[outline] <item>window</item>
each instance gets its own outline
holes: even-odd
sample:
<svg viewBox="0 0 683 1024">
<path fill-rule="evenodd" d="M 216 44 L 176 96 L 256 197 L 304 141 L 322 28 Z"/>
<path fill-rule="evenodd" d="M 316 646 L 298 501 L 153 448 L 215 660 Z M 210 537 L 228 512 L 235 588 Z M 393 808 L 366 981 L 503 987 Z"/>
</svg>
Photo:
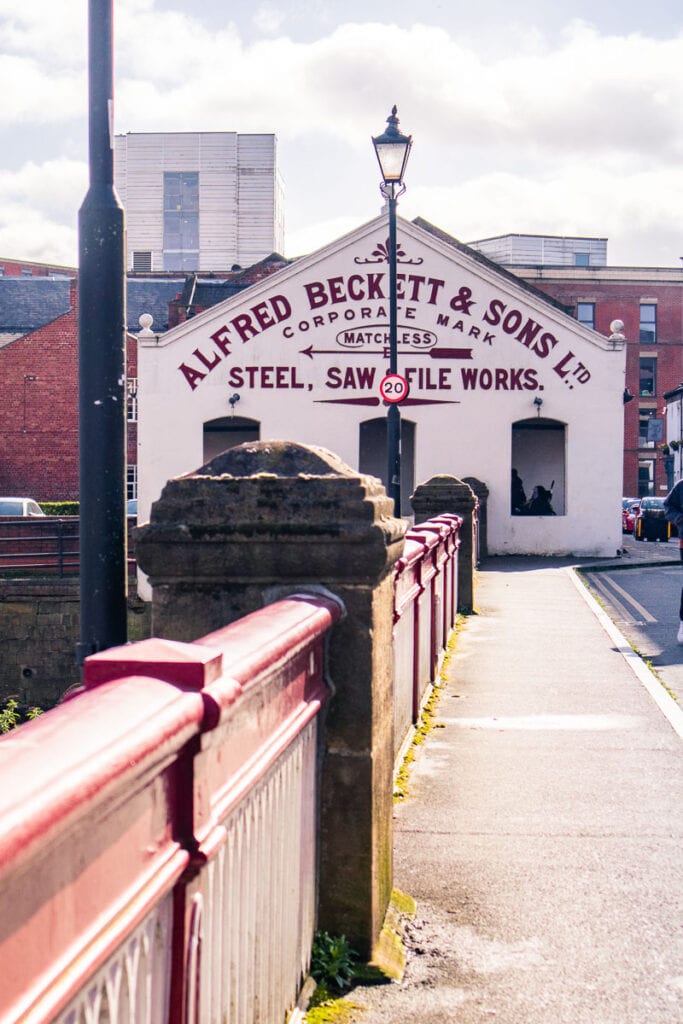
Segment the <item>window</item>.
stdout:
<svg viewBox="0 0 683 1024">
<path fill-rule="evenodd" d="M 21 275 L 22 277 L 26 277 L 33 276 L 32 271 L 30 268 L 22 268 L 21 271 Z"/>
<path fill-rule="evenodd" d="M 590 260 L 590 253 L 575 253 L 574 265 L 578 267 L 585 267 L 589 266 Z"/>
<path fill-rule="evenodd" d="M 127 468 L 126 495 L 127 500 L 134 500 L 138 498 L 137 487 L 138 483 L 137 478 L 137 465 L 128 465 Z"/>
<path fill-rule="evenodd" d="M 195 172 L 165 172 L 164 177 L 164 221 L 163 234 L 164 270 L 197 270 L 199 261 L 199 174 Z"/>
<path fill-rule="evenodd" d="M 638 466 L 638 497 L 652 496 L 654 490 L 654 460 L 640 460 Z"/>
<path fill-rule="evenodd" d="M 657 339 L 657 322 L 656 315 L 657 307 L 655 303 L 640 303 L 640 343 L 656 343 Z"/>
<path fill-rule="evenodd" d="M 652 396 L 656 394 L 656 372 L 657 362 L 656 358 L 648 357 L 641 357 L 639 361 L 639 396 Z"/>
<path fill-rule="evenodd" d="M 522 514 L 563 516 L 567 514 L 566 505 L 566 425 L 562 422 L 541 417 L 518 421 L 512 424 L 511 435 L 512 466 L 516 471 L 515 478 L 520 481 L 528 504 Z"/>
<path fill-rule="evenodd" d="M 593 330 L 595 329 L 595 303 L 590 302 L 577 302 L 577 319 L 583 326 Z"/>
<path fill-rule="evenodd" d="M 137 378 L 129 377 L 127 383 L 127 420 L 130 422 L 137 422 L 138 414 L 137 392 L 138 388 Z"/>
<path fill-rule="evenodd" d="M 658 435 L 658 428 L 664 421 L 656 419 L 656 408 L 641 408 L 639 411 L 639 437 L 638 444 L 640 448 L 653 448 L 657 439 L 662 440 Z"/>
</svg>

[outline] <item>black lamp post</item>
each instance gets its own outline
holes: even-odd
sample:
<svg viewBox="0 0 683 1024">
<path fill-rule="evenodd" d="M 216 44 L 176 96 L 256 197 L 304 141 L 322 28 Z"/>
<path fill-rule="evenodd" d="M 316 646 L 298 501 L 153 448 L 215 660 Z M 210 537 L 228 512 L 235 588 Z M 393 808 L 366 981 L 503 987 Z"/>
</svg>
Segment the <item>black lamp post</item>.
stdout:
<svg viewBox="0 0 683 1024">
<path fill-rule="evenodd" d="M 397 374 L 397 281 L 396 210 L 397 198 L 405 192 L 403 179 L 412 144 L 412 136 L 404 136 L 398 128 L 397 108 L 395 104 L 387 121 L 387 127 L 384 133 L 372 139 L 382 175 L 380 190 L 388 203 L 389 221 L 389 236 L 388 243 L 390 300 L 389 307 L 389 353 L 390 359 L 389 374 Z M 389 403 L 387 414 L 387 491 L 394 504 L 394 516 L 401 517 L 401 424 L 398 403 Z"/>
<path fill-rule="evenodd" d="M 113 186 L 113 0 L 89 0 L 89 150 L 90 186 L 79 213 L 79 432 L 80 454 L 80 626 L 79 661 L 94 652 L 127 642 L 127 571 L 125 497 L 126 394 L 124 213 Z"/>
</svg>

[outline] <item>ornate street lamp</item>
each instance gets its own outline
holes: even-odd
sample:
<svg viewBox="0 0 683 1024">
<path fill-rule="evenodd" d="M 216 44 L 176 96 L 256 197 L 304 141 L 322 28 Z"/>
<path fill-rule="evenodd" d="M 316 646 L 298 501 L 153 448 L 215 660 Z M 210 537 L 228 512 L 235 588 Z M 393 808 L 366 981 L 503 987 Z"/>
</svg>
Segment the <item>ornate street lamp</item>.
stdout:
<svg viewBox="0 0 683 1024">
<path fill-rule="evenodd" d="M 389 216 L 389 284 L 390 292 L 389 315 L 389 351 L 390 357 L 389 374 L 397 374 L 397 278 L 396 212 L 397 198 L 405 192 L 403 180 L 412 144 L 412 136 L 403 135 L 398 128 L 397 108 L 395 104 L 387 121 L 387 127 L 384 133 L 372 139 L 383 179 L 379 189 L 387 201 Z M 401 429 L 400 414 L 397 401 L 388 404 L 387 417 L 387 491 L 394 504 L 395 517 L 401 517 Z"/>
</svg>

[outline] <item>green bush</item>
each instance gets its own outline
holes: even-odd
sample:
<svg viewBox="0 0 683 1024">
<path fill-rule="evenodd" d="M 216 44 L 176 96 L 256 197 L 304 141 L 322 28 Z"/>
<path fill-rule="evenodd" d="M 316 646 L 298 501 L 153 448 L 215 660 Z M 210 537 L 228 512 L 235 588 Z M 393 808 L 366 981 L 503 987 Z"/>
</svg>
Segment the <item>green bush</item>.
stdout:
<svg viewBox="0 0 683 1024">
<path fill-rule="evenodd" d="M 345 936 L 333 937 L 326 932 L 317 931 L 314 937 L 311 962 L 310 973 L 319 986 L 324 986 L 327 991 L 342 991 L 350 986 L 354 976 L 354 965 L 357 957 Z"/>
<path fill-rule="evenodd" d="M 49 516 L 79 516 L 79 502 L 75 501 L 49 502 L 41 502 L 38 503 L 45 514 Z"/>
</svg>

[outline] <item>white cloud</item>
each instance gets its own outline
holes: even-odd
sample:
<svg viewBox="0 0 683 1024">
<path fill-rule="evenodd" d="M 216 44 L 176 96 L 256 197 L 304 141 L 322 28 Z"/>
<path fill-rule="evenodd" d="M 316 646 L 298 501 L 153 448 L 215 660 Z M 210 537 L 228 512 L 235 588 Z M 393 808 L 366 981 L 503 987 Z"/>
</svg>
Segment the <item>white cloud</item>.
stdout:
<svg viewBox="0 0 683 1024">
<path fill-rule="evenodd" d="M 257 8 L 254 13 L 252 21 L 256 30 L 266 35 L 273 35 L 281 29 L 285 21 L 285 14 L 283 10 L 277 8 L 272 4 L 266 3 Z"/>
<path fill-rule="evenodd" d="M 675 169 L 656 170 L 630 174 L 592 168 L 577 164 L 568 166 L 556 175 L 543 180 L 503 173 L 482 176 L 452 187 L 436 189 L 421 185 L 409 190 L 402 202 L 401 214 L 408 219 L 420 214 L 464 242 L 505 233 L 527 233 L 608 237 L 608 262 L 618 265 L 660 265 L 678 262 L 683 234 L 683 180 Z"/>
<path fill-rule="evenodd" d="M 235 24 L 221 19 L 212 26 L 187 11 L 163 9 L 156 0 L 118 0 L 115 5 L 116 131 L 197 130 L 273 131 L 278 135 L 288 203 L 288 253 L 307 252 L 377 213 L 379 205 L 373 186 L 369 137 L 381 130 L 391 104 L 398 103 L 402 127 L 416 138 L 402 215 L 421 214 L 463 240 L 511 231 L 610 235 L 610 254 L 628 250 L 624 239 L 671 262 L 679 256 L 657 255 L 680 248 L 682 198 L 679 171 L 683 148 L 683 33 L 669 38 L 606 34 L 578 20 L 550 39 L 540 27 L 510 28 L 508 48 L 492 44 L 486 33 L 466 36 L 421 24 L 345 23 L 305 44 L 281 34 L 289 19 L 301 16 L 300 5 L 283 9 L 268 0 L 255 9 L 237 3 L 235 12 L 256 25 L 263 37 L 247 44 Z M 41 125 L 63 126 L 63 152 L 82 152 L 87 105 L 86 64 L 87 0 L 72 0 L 65 5 L 39 0 L 20 6 L 13 0 L 0 0 L 0 90 L 13 99 L 0 109 L 0 141 L 10 153 L 13 129 L 35 129 L 35 161 L 14 172 L 13 195 L 5 196 L 6 174 L 0 174 L 0 195 L 12 210 L 42 211 L 50 224 L 74 218 L 83 193 L 69 192 L 70 170 L 61 184 L 41 143 Z M 82 139 L 73 143 L 75 125 Z M 629 262 L 646 262 L 633 253 Z"/>
<path fill-rule="evenodd" d="M 34 0 L 21 4 L 13 0 L 0 0 L 0 46 L 2 50 L 36 57 L 50 67 L 80 67 L 85 63 L 87 42 L 87 0 L 70 0 L 62 5 L 51 0 Z"/>
<path fill-rule="evenodd" d="M 87 165 L 75 161 L 55 160 L 40 165 L 30 162 L 14 172 L 0 172 L 0 251 L 3 255 L 31 260 L 55 262 L 65 265 L 75 265 L 77 261 L 77 213 L 87 191 Z"/>
</svg>

